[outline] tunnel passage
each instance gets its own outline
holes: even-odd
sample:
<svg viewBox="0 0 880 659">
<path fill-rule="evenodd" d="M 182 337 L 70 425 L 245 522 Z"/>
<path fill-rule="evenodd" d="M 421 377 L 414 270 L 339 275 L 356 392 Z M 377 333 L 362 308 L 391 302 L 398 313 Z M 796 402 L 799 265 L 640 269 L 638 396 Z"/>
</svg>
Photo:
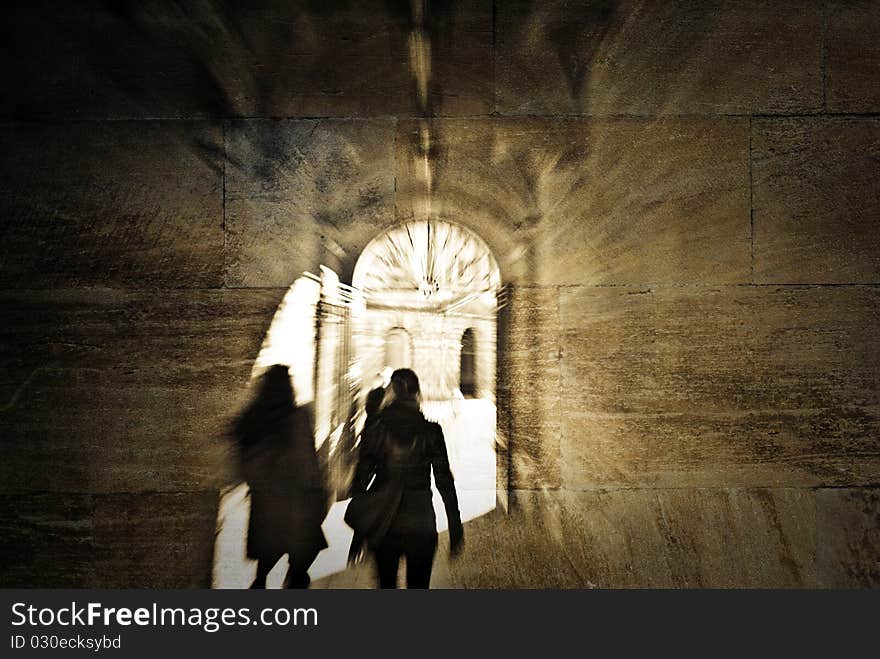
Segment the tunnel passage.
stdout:
<svg viewBox="0 0 880 659">
<path fill-rule="evenodd" d="M 352 286 L 341 282 L 334 271 L 322 266 L 319 275 L 305 273 L 290 288 L 275 315 L 253 368 L 252 381 L 273 363 L 289 364 L 298 404 L 308 404 L 313 411 L 316 449 L 326 462 L 329 483 L 336 499 L 323 526 L 330 546 L 320 554 L 309 572 L 314 579 L 344 570 L 352 531 L 343 522 L 366 395 L 398 367 L 414 368 L 421 381 L 424 415 L 442 425 L 464 522 L 494 510 L 498 496 L 495 392 L 500 274 L 495 258 L 484 242 L 471 231 L 451 222 L 423 221 L 402 224 L 385 231 L 367 245 L 355 266 Z M 253 578 L 255 565 L 244 556 L 249 505 L 246 485 L 241 484 L 223 493 L 219 515 L 213 579 L 214 588 L 245 588 Z M 438 494 L 433 493 L 439 529 L 444 530 L 448 521 Z M 286 569 L 281 560 L 267 582 L 278 585 Z"/>
</svg>

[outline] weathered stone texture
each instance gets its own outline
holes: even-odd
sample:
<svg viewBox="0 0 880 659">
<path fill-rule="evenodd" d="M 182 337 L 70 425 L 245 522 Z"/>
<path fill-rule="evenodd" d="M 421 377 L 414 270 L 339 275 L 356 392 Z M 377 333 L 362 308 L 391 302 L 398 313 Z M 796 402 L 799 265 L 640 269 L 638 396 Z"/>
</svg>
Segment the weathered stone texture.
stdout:
<svg viewBox="0 0 880 659">
<path fill-rule="evenodd" d="M 410 3 L 376 0 L 366 3 L 271 2 L 267 7 L 236 9 L 227 18 L 225 31 L 238 30 L 229 36 L 230 52 L 219 65 L 217 75 L 236 114 L 283 117 L 407 115 L 420 112 L 413 75 L 413 22 Z M 477 0 L 429 7 L 430 26 L 424 35 L 429 42 L 429 103 L 435 112 L 445 114 L 478 114 L 492 109 L 491 4 Z"/>
<path fill-rule="evenodd" d="M 880 207 L 880 120 L 867 118 L 801 118 L 797 119 L 761 119 L 754 122 L 752 144 L 755 281 L 772 283 L 880 283 L 880 232 L 876 231 Z"/>
<path fill-rule="evenodd" d="M 94 561 L 93 524 L 94 496 L 89 494 L 73 494 L 36 493 L 32 494 L 0 494 L 0 588 L 87 588 L 93 586 L 97 567 Z"/>
<path fill-rule="evenodd" d="M 687 588 L 812 587 L 815 583 L 815 505 L 812 491 L 795 489 L 633 489 L 598 492 L 513 492 L 516 504 L 510 516 L 492 515 L 468 523 L 465 529 L 468 545 L 475 553 L 448 564 L 441 557 L 431 587 L 476 588 Z"/>
<path fill-rule="evenodd" d="M 880 10 L 880 5 L 874 0 L 831 0 L 828 4 L 828 25 L 825 41 L 826 57 L 826 109 L 833 112 L 867 113 L 880 111 Z"/>
<path fill-rule="evenodd" d="M 862 489 L 822 489 L 817 492 L 817 545 L 818 585 L 827 588 L 880 588 L 880 490 L 875 487 Z"/>
<path fill-rule="evenodd" d="M 320 264 L 336 267 L 344 277 L 368 242 L 393 222 L 394 167 L 393 163 L 394 123 L 390 121 L 249 121 L 231 122 L 227 130 L 226 209 L 227 246 L 226 281 L 229 286 L 287 286 L 305 271 L 316 271 Z"/>
<path fill-rule="evenodd" d="M 445 551 L 447 538 L 442 536 L 431 586 L 437 588 L 863 588 L 877 585 L 878 503 L 876 489 L 714 488 L 654 488 L 577 492 L 512 491 L 514 503 L 509 516 L 498 511 L 465 524 L 468 551 L 459 559 L 449 560 Z M 368 568 L 331 576 L 311 585 L 320 588 L 373 588 L 374 573 Z"/>
<path fill-rule="evenodd" d="M 4 182 L 0 196 L 0 287 L 34 288 L 73 285 L 148 287 L 161 285 L 169 288 L 215 286 L 222 284 L 223 235 L 222 214 L 222 160 L 216 156 L 222 142 L 221 127 L 204 123 L 202 122 L 80 122 L 69 124 L 7 124 L 0 127 L 0 177 Z"/>
<path fill-rule="evenodd" d="M 730 119 L 717 121 L 619 121 L 592 123 L 580 172 L 565 196 L 556 197 L 556 186 L 549 187 L 547 197 L 555 200 L 546 215 L 541 240 L 545 242 L 545 280 L 563 284 L 682 283 L 714 284 L 746 281 L 748 270 L 747 142 L 745 121 Z"/>
<path fill-rule="evenodd" d="M 219 484 L 228 462 L 227 424 L 244 402 L 251 367 L 283 291 L 126 292 L 103 290 L 2 294 L 5 322 L 2 328 L 3 397 L 0 482 L 4 492 L 40 490 L 86 492 L 202 489 Z"/>
<path fill-rule="evenodd" d="M 73 493 L 44 493 L 0 495 L 0 587 L 85 588 L 172 588 L 205 587 L 209 584 L 218 495 L 214 490 L 202 492 L 170 493 L 124 493 L 105 495 Z"/>
<path fill-rule="evenodd" d="M 0 101 L 0 116 L 18 118 L 50 117 L 113 118 L 369 116 L 418 113 L 411 60 L 412 13 L 410 3 L 379 0 L 354 3 L 273 0 L 259 3 L 227 3 L 217 0 L 179 5 L 172 3 L 109 4 L 99 1 L 64 3 L 26 1 L 8 7 L 4 38 L 22 66 L 3 69 L 3 88 L 17 90 Z M 430 107 L 443 114 L 487 113 L 492 107 L 492 8 L 489 2 L 473 0 L 433 6 L 428 17 Z"/>
<path fill-rule="evenodd" d="M 528 218 L 535 208 L 529 199 L 528 184 L 521 172 L 512 169 L 500 151 L 497 133 L 499 123 L 487 118 L 470 118 L 465 120 L 434 119 L 428 122 L 413 120 L 399 120 L 395 141 L 394 165 L 395 183 L 395 217 L 396 221 L 423 220 L 427 215 L 462 224 L 470 228 L 486 242 L 498 261 L 503 277 L 522 283 L 534 283 L 535 278 L 522 275 L 518 254 L 528 237 Z M 430 144 L 426 147 L 423 143 L 425 130 L 430 134 Z M 426 155 L 430 160 L 428 172 L 425 166 Z"/>
<path fill-rule="evenodd" d="M 0 76 L 5 93 L 0 103 L 0 302 L 0 586 L 187 587 L 208 584 L 219 487 L 235 475 L 225 431 L 248 397 L 247 378 L 283 292 L 300 273 L 326 263 L 347 282 L 365 245 L 394 223 L 428 216 L 462 223 L 488 242 L 510 290 L 500 325 L 498 403 L 501 487 L 512 488 L 510 515 L 493 514 L 468 522 L 467 554 L 459 564 L 438 563 L 435 587 L 878 587 L 880 447 L 880 232 L 880 120 L 872 116 L 803 116 L 818 113 L 876 113 L 880 107 L 880 8 L 870 0 L 766 1 L 432 2 L 425 32 L 415 35 L 410 2 L 156 3 L 56 3 L 30 0 L 5 9 L 4 39 L 12 54 Z M 416 36 L 427 38 L 427 102 L 419 102 L 413 72 L 420 53 Z"/>
<path fill-rule="evenodd" d="M 517 282 L 538 284 L 729 283 L 749 281 L 748 120 L 731 118 L 699 120 L 689 119 L 545 120 L 504 118 L 487 120 L 448 120 L 432 122 L 432 170 L 430 195 L 425 178 L 417 122 L 403 122 L 397 139 L 397 218 L 423 217 L 427 209 L 438 216 L 472 225 L 496 252 L 504 276 Z"/>
<path fill-rule="evenodd" d="M 191 492 L 122 493 L 95 497 L 94 521 L 95 579 L 90 588 L 205 588 L 210 584 L 216 519 L 219 499 L 217 490 Z"/>
<path fill-rule="evenodd" d="M 563 287 L 560 302 L 562 341 L 562 447 L 563 483 L 569 488 L 628 486 L 737 486 L 847 484 L 876 482 L 880 476 L 878 398 L 879 360 L 870 347 L 876 342 L 880 301 L 876 288 L 783 288 L 747 287 L 647 289 Z"/>
<path fill-rule="evenodd" d="M 822 409 L 875 411 L 880 403 L 880 353 L 875 348 L 880 330 L 880 289 L 872 286 L 848 286 L 844 287 L 758 287 L 753 289 L 754 361 L 756 381 L 753 394 L 762 407 L 771 409 L 813 411 Z"/>
<path fill-rule="evenodd" d="M 505 384 L 506 402 L 505 411 L 511 415 L 506 421 L 510 432 L 510 442 L 508 449 L 510 487 L 528 489 L 558 488 L 560 483 L 560 439 L 562 426 L 559 385 L 560 375 L 558 302 L 559 294 L 556 288 L 535 288 L 513 287 L 509 297 L 509 330 L 507 335 L 508 349 L 500 355 L 508 378 Z"/>
<path fill-rule="evenodd" d="M 822 108 L 822 38 L 823 12 L 821 4 L 790 0 L 779 2 L 713 0 L 706 2 L 640 2 L 636 0 L 607 0 L 585 3 L 550 2 L 536 3 L 523 0 L 497 4 L 497 48 L 496 53 L 497 111 L 512 114 L 727 114 L 807 112 Z"/>
</svg>

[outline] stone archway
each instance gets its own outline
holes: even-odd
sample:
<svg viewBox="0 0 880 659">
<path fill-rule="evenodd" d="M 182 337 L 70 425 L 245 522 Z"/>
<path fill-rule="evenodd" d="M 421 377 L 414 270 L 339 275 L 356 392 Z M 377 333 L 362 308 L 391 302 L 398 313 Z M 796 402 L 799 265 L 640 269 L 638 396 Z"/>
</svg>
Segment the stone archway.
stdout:
<svg viewBox="0 0 880 659">
<path fill-rule="evenodd" d="M 355 432 L 354 418 L 367 390 L 376 385 L 376 376 L 394 365 L 386 363 L 389 335 L 422 381 L 424 414 L 442 424 L 456 480 L 463 520 L 473 519 L 495 508 L 497 491 L 495 384 L 498 296 L 502 284 L 496 260 L 484 242 L 470 230 L 449 222 L 408 222 L 382 232 L 366 246 L 355 267 L 352 286 L 341 283 L 332 270 L 322 267 L 320 276 L 306 274 L 294 283 L 278 308 L 254 365 L 253 378 L 271 363 L 289 364 L 298 402 L 311 405 L 315 411 L 317 444 L 341 447 L 346 432 Z M 245 588 L 253 577 L 254 564 L 244 556 L 248 512 L 247 487 L 243 483 L 222 493 L 215 550 L 213 587 Z M 309 572 L 314 580 L 344 570 L 351 531 L 342 520 L 347 500 L 342 499 L 333 506 L 323 526 L 331 547 L 321 553 Z M 473 366 L 476 396 L 465 400 L 460 390 L 461 342 L 465 330 L 470 330 L 481 347 Z M 447 520 L 438 496 L 434 496 L 439 530 L 444 530 Z M 283 573 L 283 560 L 268 581 L 277 587 Z"/>
<path fill-rule="evenodd" d="M 456 477 L 463 517 L 470 520 L 496 507 L 498 471 L 496 449 L 496 377 L 498 318 L 498 297 L 502 281 L 495 257 L 482 239 L 471 230 L 449 221 L 409 221 L 382 232 L 366 246 L 355 266 L 352 284 L 363 302 L 351 315 L 351 351 L 359 372 L 364 374 L 363 398 L 376 381 L 373 375 L 396 366 L 387 362 L 386 349 L 389 331 L 411 338 L 410 365 L 420 378 L 425 416 L 439 422 L 443 428 L 452 467 Z M 445 521 L 444 512 L 438 504 L 437 513 L 441 528 Z"/>
<path fill-rule="evenodd" d="M 474 390 L 483 392 L 482 396 L 494 404 L 498 295 L 501 279 L 496 259 L 484 241 L 471 230 L 454 223 L 443 221 L 415 221 L 401 224 L 382 232 L 366 246 L 355 266 L 352 285 L 363 297 L 364 304 L 352 318 L 353 354 L 364 374 L 374 374 L 389 366 L 380 350 L 385 344 L 380 338 L 393 328 L 401 328 L 412 337 L 411 365 L 420 376 L 424 398 L 430 401 L 450 400 L 460 393 L 461 336 L 470 328 L 473 336 L 491 348 L 474 366 Z"/>
</svg>

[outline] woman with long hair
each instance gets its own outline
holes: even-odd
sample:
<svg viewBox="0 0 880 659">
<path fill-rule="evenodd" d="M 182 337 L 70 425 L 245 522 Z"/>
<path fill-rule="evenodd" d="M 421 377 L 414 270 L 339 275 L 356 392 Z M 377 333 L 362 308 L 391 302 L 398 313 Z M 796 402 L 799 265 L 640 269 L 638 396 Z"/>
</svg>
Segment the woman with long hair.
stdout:
<svg viewBox="0 0 880 659">
<path fill-rule="evenodd" d="M 352 487 L 353 501 L 370 493 L 386 493 L 372 498 L 384 507 L 378 512 L 378 521 L 365 539 L 375 558 L 380 588 L 396 588 L 400 557 L 406 557 L 406 582 L 408 588 L 428 588 L 438 539 L 431 487 L 431 472 L 443 500 L 449 522 L 450 548 L 452 554 L 457 555 L 463 547 L 463 531 L 453 476 L 449 464 L 443 433 L 439 424 L 427 421 L 420 410 L 420 390 L 418 377 L 411 369 L 397 369 L 392 375 L 376 422 L 365 428 Z M 349 558 L 356 560 L 362 539 L 357 530 Z"/>
<path fill-rule="evenodd" d="M 286 580 L 287 588 L 306 588 L 310 582 L 308 570 L 318 553 L 328 546 L 321 525 L 327 513 L 328 497 L 315 449 L 311 418 L 306 407 L 296 407 L 288 366 L 272 365 L 261 378 L 255 398 L 236 423 L 235 432 L 240 448 L 242 475 L 249 485 L 251 506 L 247 542 L 247 557 L 258 560 L 257 573 L 251 588 L 265 588 L 267 575 L 285 552 L 289 556 L 289 568 Z"/>
</svg>

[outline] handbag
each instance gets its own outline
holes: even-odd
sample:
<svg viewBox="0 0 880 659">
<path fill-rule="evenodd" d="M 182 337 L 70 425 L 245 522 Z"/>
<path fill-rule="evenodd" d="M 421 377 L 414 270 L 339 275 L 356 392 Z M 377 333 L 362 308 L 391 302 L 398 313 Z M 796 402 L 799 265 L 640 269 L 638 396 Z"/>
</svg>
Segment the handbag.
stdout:
<svg viewBox="0 0 880 659">
<path fill-rule="evenodd" d="M 402 497 L 402 488 L 398 487 L 392 482 L 384 487 L 371 489 L 360 495 L 353 497 L 346 510 L 343 520 L 354 530 L 355 534 L 375 544 L 381 541 L 386 535 L 395 516 Z"/>
<path fill-rule="evenodd" d="M 397 513 L 403 495 L 404 485 L 396 478 L 392 478 L 380 486 L 373 485 L 370 489 L 353 497 L 349 503 L 344 516 L 344 520 L 354 531 L 356 535 L 374 545 L 380 542 L 386 535 Z M 381 444 L 384 450 L 387 446 L 389 441 L 386 428 L 382 427 Z"/>
</svg>

